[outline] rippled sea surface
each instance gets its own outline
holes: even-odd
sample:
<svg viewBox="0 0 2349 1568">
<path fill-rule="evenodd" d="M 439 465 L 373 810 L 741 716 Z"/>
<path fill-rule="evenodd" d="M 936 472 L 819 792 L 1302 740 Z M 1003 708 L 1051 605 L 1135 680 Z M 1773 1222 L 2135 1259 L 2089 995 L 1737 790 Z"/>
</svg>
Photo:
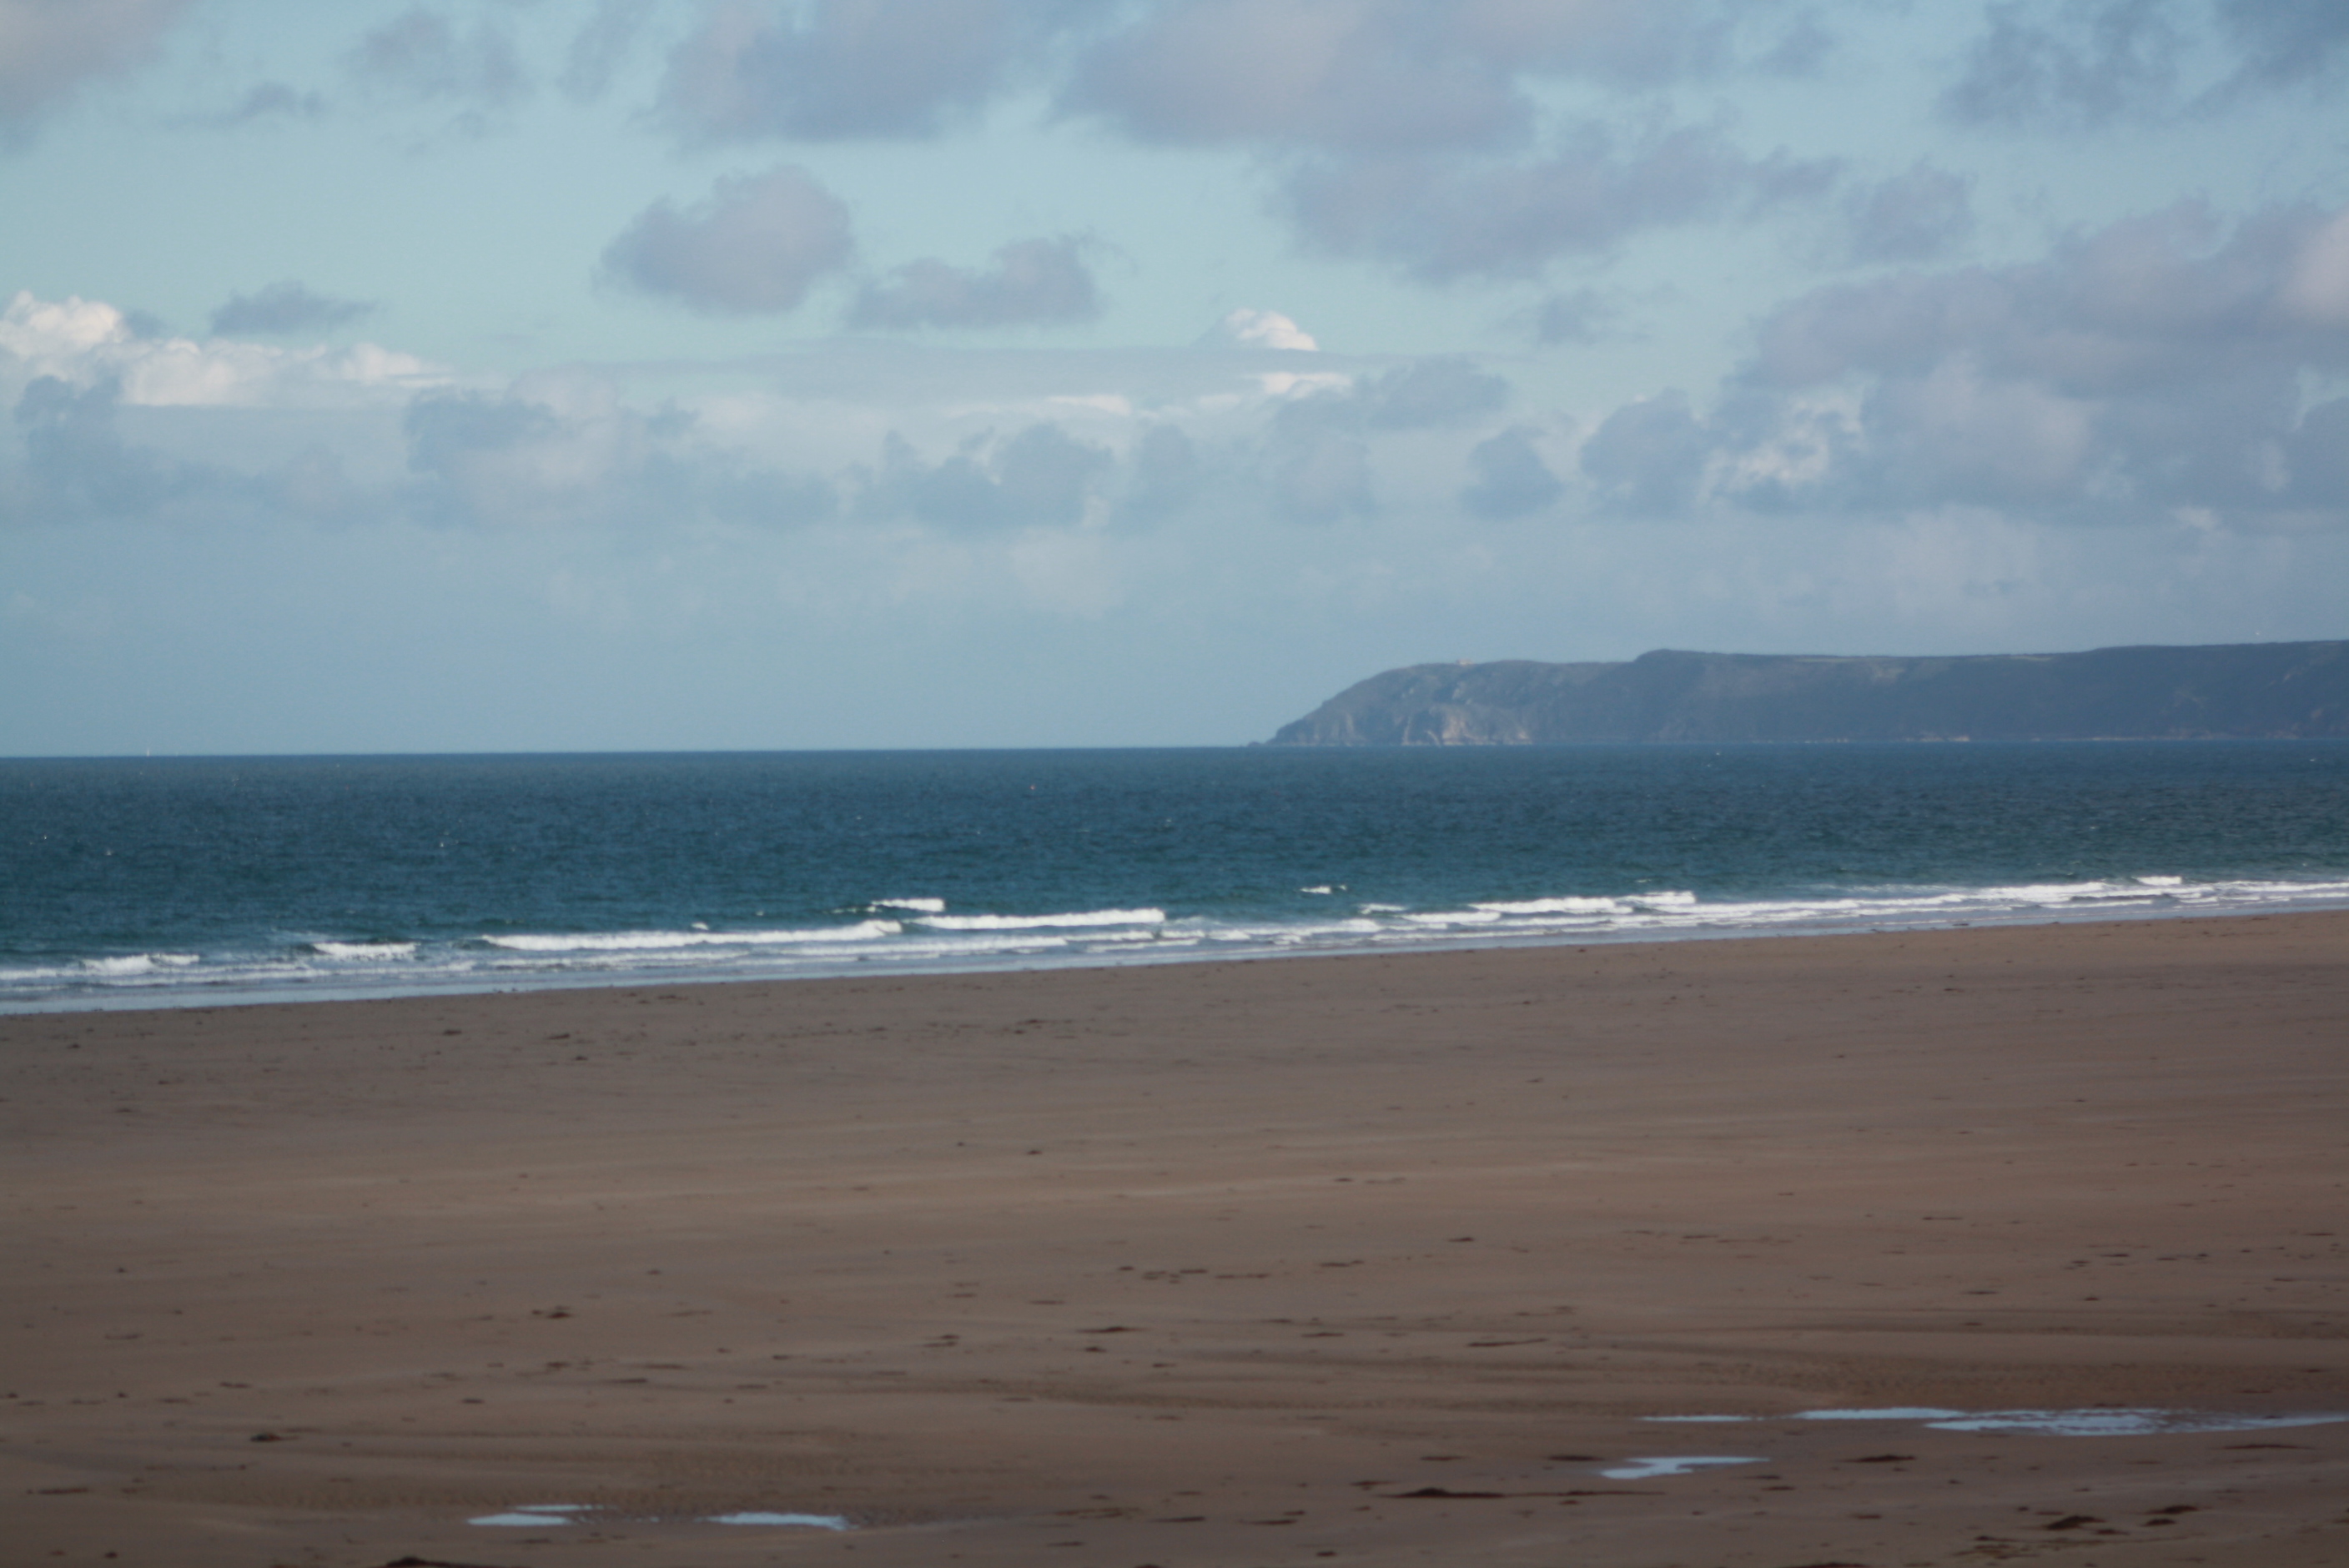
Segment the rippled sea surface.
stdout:
<svg viewBox="0 0 2349 1568">
<path fill-rule="evenodd" d="M 143 1005 L 616 982 L 999 967 L 1527 942 L 1573 942 L 2349 906 L 2349 743 L 2233 743 L 1303 750 L 1267 749 L 0 761 L 0 1008 Z"/>
</svg>

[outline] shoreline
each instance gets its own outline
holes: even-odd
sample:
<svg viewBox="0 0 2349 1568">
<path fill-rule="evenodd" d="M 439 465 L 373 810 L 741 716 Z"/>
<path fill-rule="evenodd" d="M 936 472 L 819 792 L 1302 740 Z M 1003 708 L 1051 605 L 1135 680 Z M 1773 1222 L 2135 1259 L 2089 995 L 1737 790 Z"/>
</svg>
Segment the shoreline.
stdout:
<svg viewBox="0 0 2349 1568">
<path fill-rule="evenodd" d="M 1569 934 L 1392 936 L 1374 944 L 1210 950 L 1090 952 L 1065 955 L 1024 955 L 1014 963 L 980 958 L 898 959 L 881 954 L 783 973 L 624 972 L 589 977 L 548 973 L 523 978 L 357 985 L 342 981 L 286 982 L 275 986 L 214 982 L 18 1002 L 0 998 L 0 1018 L 96 1012 L 140 1012 L 305 1003 L 352 1003 L 684 985 L 766 985 L 864 978 L 1049 974 L 1084 970 L 1599 946 L 1755 941 L 2119 923 L 2252 919 L 2349 912 L 2349 900 L 2329 893 L 2318 898 L 2218 910 L 2101 908 L 2067 914 L 2041 908 L 2025 912 L 1977 913 L 1964 920 L 1903 922 L 1866 917 L 1774 926 L 1611 930 Z"/>
<path fill-rule="evenodd" d="M 2238 1563 L 2307 1568 L 2349 1557 L 2349 1423 L 2085 1437 L 1807 1418 L 1803 1411 L 2144 1408 L 2267 1417 L 2349 1415 L 2349 913 L 2330 912 L 1185 963 L 0 1016 L 0 1152 L 11 1190 L 0 1529 L 27 1553 L 212 1568 L 379 1568 L 404 1556 L 490 1566 L 783 1563 L 1172 1564 L 1485 1563 L 1780 1568 L 1794 1563 L 1977 1564 L 2092 1542 L 2099 1568 Z M 707 1523 L 754 1512 L 845 1518 L 848 1532 Z M 562 1525 L 523 1505 L 591 1509 Z"/>
</svg>

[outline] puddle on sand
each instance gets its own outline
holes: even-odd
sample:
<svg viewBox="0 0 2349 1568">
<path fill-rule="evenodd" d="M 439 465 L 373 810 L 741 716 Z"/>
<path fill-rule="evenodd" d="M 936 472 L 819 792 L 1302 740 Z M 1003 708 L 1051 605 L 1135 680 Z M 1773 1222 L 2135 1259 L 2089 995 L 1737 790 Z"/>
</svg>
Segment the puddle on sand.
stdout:
<svg viewBox="0 0 2349 1568">
<path fill-rule="evenodd" d="M 1785 1417 L 1710 1415 L 1650 1417 L 1642 1419 L 1661 1423 L 1733 1423 L 1763 1420 L 1871 1421 L 1909 1421 L 1937 1429 L 1972 1432 L 2010 1432 L 2055 1436 L 2095 1437 L 2237 1432 L 2349 1422 L 2349 1413 L 2254 1415 L 2155 1408 L 2095 1408 L 2066 1410 L 2011 1410 L 1971 1412 L 1933 1408 L 1900 1408 L 1806 1410 Z"/>
<path fill-rule="evenodd" d="M 1617 1467 L 1601 1470 L 1600 1474 L 1609 1479 L 1633 1480 L 1687 1474 L 1700 1469 L 1767 1462 L 1764 1459 L 1751 1457 L 1713 1457 L 1665 1456 L 1634 1458 Z"/>
<path fill-rule="evenodd" d="M 469 1524 L 484 1527 L 523 1528 L 572 1525 L 582 1522 L 574 1515 L 605 1516 L 605 1511 L 580 1504 L 518 1505 L 509 1511 L 469 1519 Z M 854 1527 L 845 1516 L 761 1511 L 740 1511 L 732 1513 L 673 1522 L 749 1527 L 808 1528 L 844 1532 Z M 612 1516 L 627 1518 L 630 1522 L 658 1523 L 664 1521 L 654 1517 Z"/>
<path fill-rule="evenodd" d="M 2349 1420 L 2349 1414 L 2315 1414 L 2256 1417 L 2187 1411 L 2124 1408 L 2061 1411 L 2024 1410 L 1988 1412 L 1929 1421 L 1925 1424 L 1938 1429 L 1971 1432 L 2016 1432 L 2083 1437 L 2237 1432 L 2329 1424 Z"/>
<path fill-rule="evenodd" d="M 523 1528 L 567 1525 L 577 1522 L 568 1515 L 588 1511 L 586 1505 L 554 1504 L 550 1505 L 519 1505 L 511 1511 L 470 1519 L 468 1522 L 475 1526 Z"/>
</svg>

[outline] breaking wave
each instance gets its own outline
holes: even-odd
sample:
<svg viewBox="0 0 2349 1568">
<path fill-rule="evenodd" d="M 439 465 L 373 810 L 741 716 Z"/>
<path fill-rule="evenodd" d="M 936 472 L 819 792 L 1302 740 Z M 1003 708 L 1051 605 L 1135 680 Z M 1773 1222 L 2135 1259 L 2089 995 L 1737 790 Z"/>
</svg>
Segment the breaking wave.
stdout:
<svg viewBox="0 0 2349 1568">
<path fill-rule="evenodd" d="M 1153 906 L 1050 911 L 955 910 L 945 897 L 875 898 L 831 923 L 595 931 L 500 931 L 451 938 L 304 935 L 208 952 L 146 951 L 0 968 L 0 1008 L 256 999 L 298 995 L 356 995 L 661 980 L 781 978 L 860 973 L 874 967 L 934 971 L 1526 944 L 1713 937 L 2349 906 L 2349 880 L 2207 881 L 2155 873 L 2119 879 L 1973 887 L 1886 885 L 1741 900 L 1676 889 L 1497 897 L 1433 908 L 1340 897 L 1311 885 L 1277 909 L 1181 911 Z"/>
</svg>

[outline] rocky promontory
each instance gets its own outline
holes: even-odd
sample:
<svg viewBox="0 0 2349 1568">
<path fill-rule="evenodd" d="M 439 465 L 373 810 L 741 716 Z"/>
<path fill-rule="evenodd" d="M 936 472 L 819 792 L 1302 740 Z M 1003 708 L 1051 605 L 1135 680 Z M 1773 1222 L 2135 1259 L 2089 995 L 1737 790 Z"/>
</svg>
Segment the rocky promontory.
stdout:
<svg viewBox="0 0 2349 1568">
<path fill-rule="evenodd" d="M 1351 686 L 1274 735 L 1274 746 L 1338 746 L 2022 740 L 2153 738 L 2349 738 L 2349 641 L 2116 647 L 2076 653 L 1926 657 L 1738 655 L 1657 650 L 1623 663 L 1557 664 L 1520 661 L 1413 665 L 1383 673 Z"/>
</svg>

